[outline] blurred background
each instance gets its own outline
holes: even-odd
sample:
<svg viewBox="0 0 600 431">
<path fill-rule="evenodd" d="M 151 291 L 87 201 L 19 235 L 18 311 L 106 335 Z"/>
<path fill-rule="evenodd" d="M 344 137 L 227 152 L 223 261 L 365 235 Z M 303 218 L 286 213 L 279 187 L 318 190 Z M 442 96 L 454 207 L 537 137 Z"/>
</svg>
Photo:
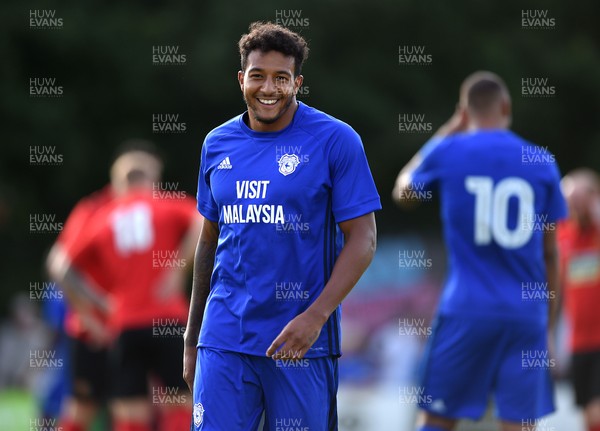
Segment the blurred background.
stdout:
<svg viewBox="0 0 600 431">
<path fill-rule="evenodd" d="M 113 151 L 125 138 L 138 137 L 153 140 L 166 156 L 165 178 L 175 190 L 195 194 L 201 144 L 207 132 L 245 109 L 236 78 L 239 67 L 237 41 L 253 20 L 272 20 L 298 31 L 309 41 L 311 52 L 303 70 L 304 83 L 297 98 L 352 125 L 362 137 L 384 208 L 378 215 L 379 246 L 373 265 L 344 304 L 344 352 L 341 362 L 340 416 L 341 430 L 411 430 L 416 407 L 411 389 L 444 277 L 445 259 L 436 201 L 427 202 L 413 211 L 399 210 L 390 199 L 396 173 L 452 113 L 458 97 L 458 87 L 466 75 L 479 69 L 493 70 L 505 79 L 513 95 L 513 128 L 517 133 L 554 153 L 563 173 L 580 166 L 600 167 L 600 54 L 600 3 L 592 1 L 507 1 L 484 4 L 478 1 L 446 2 L 390 0 L 356 1 L 219 2 L 147 1 L 3 1 L 0 7 L 0 70 L 2 138 L 0 178 L 0 429 L 28 430 L 40 416 L 42 397 L 59 404 L 60 400 L 46 394 L 56 369 L 68 366 L 66 356 L 46 367 L 31 367 L 30 352 L 56 345 L 60 334 L 60 295 L 34 295 L 50 285 L 42 263 L 72 207 L 79 199 L 106 184 Z M 559 350 L 557 397 L 560 411 L 550 419 L 557 430 L 580 430 L 581 420 L 564 377 L 568 356 Z"/>
</svg>

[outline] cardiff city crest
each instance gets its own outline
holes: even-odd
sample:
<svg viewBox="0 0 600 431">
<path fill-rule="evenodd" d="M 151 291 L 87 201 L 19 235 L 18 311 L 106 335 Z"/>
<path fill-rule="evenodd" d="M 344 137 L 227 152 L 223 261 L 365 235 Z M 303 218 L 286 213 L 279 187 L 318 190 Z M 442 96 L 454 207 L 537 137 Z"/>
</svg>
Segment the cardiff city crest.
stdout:
<svg viewBox="0 0 600 431">
<path fill-rule="evenodd" d="M 296 154 L 283 154 L 278 161 L 279 167 L 279 172 L 285 176 L 286 176 L 294 172 L 297 166 L 299 165 L 300 161 Z"/>
<path fill-rule="evenodd" d="M 202 404 L 200 403 L 195 403 L 193 409 L 193 418 L 195 426 L 198 427 L 202 424 L 203 420 L 204 409 Z"/>
</svg>

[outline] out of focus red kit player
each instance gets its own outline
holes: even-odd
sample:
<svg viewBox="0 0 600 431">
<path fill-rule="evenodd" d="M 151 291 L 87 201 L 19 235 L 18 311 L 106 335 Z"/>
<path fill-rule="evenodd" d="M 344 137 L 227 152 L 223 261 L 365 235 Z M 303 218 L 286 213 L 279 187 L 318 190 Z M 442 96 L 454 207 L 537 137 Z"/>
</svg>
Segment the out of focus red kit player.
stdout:
<svg viewBox="0 0 600 431">
<path fill-rule="evenodd" d="M 108 373 L 100 377 L 109 388 L 110 404 L 115 431 L 144 431 L 152 429 L 153 405 L 158 408 L 158 431 L 188 430 L 190 424 L 191 412 L 191 397 L 182 376 L 181 356 L 183 351 L 181 337 L 186 323 L 188 306 L 184 292 L 186 263 L 191 259 L 202 221 L 196 210 L 194 200 L 178 194 L 176 198 L 154 194 L 153 190 L 160 179 L 162 163 L 157 155 L 143 147 L 129 149 L 116 160 L 111 171 L 111 188 L 103 191 L 105 199 L 80 203 L 81 209 L 72 215 L 73 226 L 80 226 L 78 235 L 67 250 L 62 250 L 63 263 L 55 278 L 62 279 L 70 300 L 77 310 L 79 321 L 89 334 L 91 344 L 101 341 L 108 345 Z M 81 421 L 71 421 L 65 431 L 78 431 L 83 428 Z M 152 382 L 153 402 L 148 398 L 149 382 Z M 94 318 L 104 312 L 103 319 Z M 90 331 L 89 324 L 98 329 Z"/>
<path fill-rule="evenodd" d="M 571 220 L 566 220 L 559 225 L 559 243 L 561 247 L 561 270 L 564 292 L 564 302 L 571 330 L 569 346 L 573 353 L 596 351 L 600 351 L 600 231 L 597 227 L 591 226 L 585 230 L 581 230 L 579 226 Z"/>
<path fill-rule="evenodd" d="M 585 420 L 588 431 L 600 431 L 600 240 L 600 180 L 596 172 L 585 168 L 579 168 L 565 176 L 562 182 L 562 188 L 569 205 L 569 219 L 559 224 L 558 235 L 560 250 L 561 283 L 564 293 L 564 305 L 570 328 L 571 374 L 577 405 L 583 408 Z"/>
<path fill-rule="evenodd" d="M 156 319 L 179 319 L 180 324 L 185 324 L 188 309 L 187 300 L 181 291 L 170 292 L 166 274 L 171 270 L 180 269 L 185 263 L 176 261 L 185 257 L 177 252 L 193 219 L 197 217 L 193 200 L 167 200 L 154 198 L 151 191 L 138 189 L 114 200 L 104 208 L 87 229 L 93 232 L 86 243 L 73 252 L 73 264 L 77 267 L 95 266 L 99 284 L 108 292 L 112 308 L 109 326 L 116 334 L 124 330 L 151 326 Z M 170 260 L 163 256 L 172 256 Z"/>
<path fill-rule="evenodd" d="M 89 429 L 97 411 L 108 399 L 108 383 L 109 379 L 107 345 L 99 339 L 98 335 L 90 332 L 94 328 L 93 323 L 102 327 L 106 326 L 105 315 L 92 308 L 86 313 L 76 313 L 72 307 L 67 307 L 64 325 L 69 338 L 71 362 L 71 385 L 70 392 L 62 407 L 60 427 L 67 431 Z M 96 213 L 114 197 L 113 186 L 106 187 L 80 200 L 71 212 L 60 235 L 49 254 L 47 263 L 50 276 L 64 288 L 66 281 L 63 276 L 65 270 L 70 264 L 73 249 L 81 242 L 85 242 L 89 231 L 86 226 Z M 90 287 L 97 288 L 100 275 L 99 268 L 92 264 L 80 268 L 81 276 L 88 278 Z M 85 323 L 81 319 L 87 319 Z"/>
<path fill-rule="evenodd" d="M 183 244 L 197 236 L 198 215 L 192 199 L 158 199 L 153 196 L 151 188 L 140 185 L 146 180 L 140 171 L 140 178 L 131 180 L 134 185 L 128 193 L 114 199 L 97 214 L 87 228 L 90 232 L 86 241 L 72 253 L 74 268 L 83 268 L 94 264 L 99 274 L 97 282 L 107 292 L 110 306 L 109 327 L 116 337 L 111 354 L 110 368 L 112 381 L 113 411 L 116 430 L 150 430 L 150 406 L 147 402 L 149 373 L 158 378 L 160 387 L 178 395 L 180 400 L 184 399 L 187 388 L 183 380 L 181 358 L 184 349 L 181 340 L 187 317 L 188 304 L 181 288 L 183 279 L 180 275 L 189 254 Z M 182 406 L 174 403 L 166 407 L 160 430 L 180 430 L 189 427 L 191 412 L 190 396 Z M 134 187 L 139 180 L 140 186 Z"/>
</svg>

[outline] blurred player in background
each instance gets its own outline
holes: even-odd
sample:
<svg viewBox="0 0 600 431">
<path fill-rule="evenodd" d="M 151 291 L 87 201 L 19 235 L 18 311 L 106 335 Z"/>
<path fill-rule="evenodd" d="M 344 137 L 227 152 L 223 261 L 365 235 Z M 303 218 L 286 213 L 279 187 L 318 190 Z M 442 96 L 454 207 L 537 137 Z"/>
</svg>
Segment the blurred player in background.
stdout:
<svg viewBox="0 0 600 431">
<path fill-rule="evenodd" d="M 67 219 L 63 229 L 48 255 L 47 268 L 50 278 L 64 288 L 70 300 L 70 305 L 67 309 L 65 320 L 65 330 L 70 338 L 72 377 L 70 393 L 62 409 L 60 425 L 64 431 L 77 431 L 89 429 L 99 408 L 107 401 L 109 380 L 108 365 L 108 351 L 107 346 L 109 341 L 105 318 L 106 305 L 96 290 L 88 302 L 79 300 L 78 295 L 69 295 L 73 290 L 72 281 L 65 278 L 71 264 L 72 250 L 86 240 L 86 235 L 90 233 L 89 224 L 94 215 L 117 195 L 126 193 L 126 180 L 128 172 L 135 167 L 128 157 L 116 157 L 110 171 L 111 183 L 100 190 L 80 200 L 73 209 Z M 92 264 L 79 270 L 80 276 L 88 278 L 90 287 L 95 288 L 99 286 L 98 281 L 101 277 L 100 268 Z"/>
<path fill-rule="evenodd" d="M 263 410 L 265 414 L 265 429 L 309 429 L 313 431 L 337 430 L 337 359 L 340 354 L 340 302 L 351 290 L 371 261 L 375 249 L 376 233 L 374 211 L 382 208 L 358 134 L 346 124 L 296 100 L 296 94 L 302 84 L 301 66 L 308 53 L 306 42 L 296 33 L 272 23 L 254 23 L 239 42 L 241 65 L 238 80 L 248 110 L 210 132 L 203 145 L 198 188 L 198 208 L 205 219 L 195 258 L 192 297 L 185 337 L 184 371 L 186 380 L 194 393 L 194 424 L 197 430 L 256 430 Z"/>
<path fill-rule="evenodd" d="M 571 376 L 574 386 L 577 405 L 583 408 L 588 431 L 600 431 L 600 246 L 600 180 L 597 173 L 589 169 L 582 168 L 571 172 L 564 177 L 562 184 L 564 193 L 569 205 L 569 219 L 560 224 L 558 232 L 561 260 L 561 283 L 564 293 L 565 308 L 570 328 Z"/>
<path fill-rule="evenodd" d="M 136 142 L 134 146 L 125 150 L 113 166 L 112 174 L 125 173 L 123 187 L 114 187 L 114 197 L 95 212 L 86 224 L 85 238 L 72 248 L 64 276 L 72 296 L 78 298 L 76 303 L 93 296 L 90 292 L 105 292 L 98 301 L 105 312 L 108 324 L 99 339 L 112 341 L 109 361 L 111 405 L 115 431 L 151 430 L 152 408 L 148 398 L 149 377 L 152 372 L 161 390 L 158 394 L 160 413 L 160 431 L 185 430 L 189 428 L 191 412 L 191 400 L 181 376 L 181 363 L 179 359 L 182 349 L 180 337 L 187 314 L 187 304 L 183 292 L 185 261 L 191 257 L 199 232 L 201 220 L 191 199 L 167 199 L 153 196 L 153 188 L 160 180 L 162 162 L 150 147 Z M 87 267 L 93 267 L 98 275 L 94 281 L 81 276 Z M 86 319 L 95 314 L 77 305 Z"/>
<path fill-rule="evenodd" d="M 555 223 L 566 215 L 566 206 L 560 190 L 558 169 L 551 154 L 530 164 L 526 155 L 535 154 L 534 146 L 510 131 L 511 103 L 507 88 L 498 76 L 489 72 L 477 72 L 467 78 L 461 87 L 459 103 L 455 114 L 413 158 L 400 173 L 394 191 L 394 198 L 401 202 L 413 196 L 409 191 L 423 188 L 439 192 L 445 240 L 449 256 L 449 271 L 439 307 L 433 334 L 424 360 L 422 384 L 428 403 L 419 403 L 424 412 L 424 422 L 419 431 L 452 430 L 459 418 L 479 419 L 484 414 L 490 394 L 494 396 L 503 431 L 527 431 L 535 429 L 535 420 L 553 411 L 553 390 L 549 368 L 552 362 L 548 357 L 548 327 L 555 325 L 557 301 L 558 268 Z M 530 295 L 530 288 L 538 295 Z"/>
<path fill-rule="evenodd" d="M 57 347 L 53 344 L 52 333 L 39 317 L 35 306 L 27 295 L 21 292 L 12 297 L 9 302 L 10 317 L 5 320 L 0 320 L 0 362 L 0 393 L 6 389 L 25 390 L 30 392 L 37 393 L 44 389 L 42 383 L 45 379 L 46 370 L 39 367 L 32 368 L 29 361 L 22 360 L 29 356 L 32 351 Z"/>
</svg>

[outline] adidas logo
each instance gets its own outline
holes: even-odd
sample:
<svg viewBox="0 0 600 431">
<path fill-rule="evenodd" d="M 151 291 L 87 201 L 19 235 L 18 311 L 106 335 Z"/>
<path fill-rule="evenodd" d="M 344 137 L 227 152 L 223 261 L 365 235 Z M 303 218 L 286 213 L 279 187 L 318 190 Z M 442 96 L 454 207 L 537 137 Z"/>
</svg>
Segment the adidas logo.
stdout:
<svg viewBox="0 0 600 431">
<path fill-rule="evenodd" d="M 232 169 L 232 165 L 230 161 L 229 157 L 227 157 L 221 161 L 217 168 L 218 169 Z"/>
</svg>

